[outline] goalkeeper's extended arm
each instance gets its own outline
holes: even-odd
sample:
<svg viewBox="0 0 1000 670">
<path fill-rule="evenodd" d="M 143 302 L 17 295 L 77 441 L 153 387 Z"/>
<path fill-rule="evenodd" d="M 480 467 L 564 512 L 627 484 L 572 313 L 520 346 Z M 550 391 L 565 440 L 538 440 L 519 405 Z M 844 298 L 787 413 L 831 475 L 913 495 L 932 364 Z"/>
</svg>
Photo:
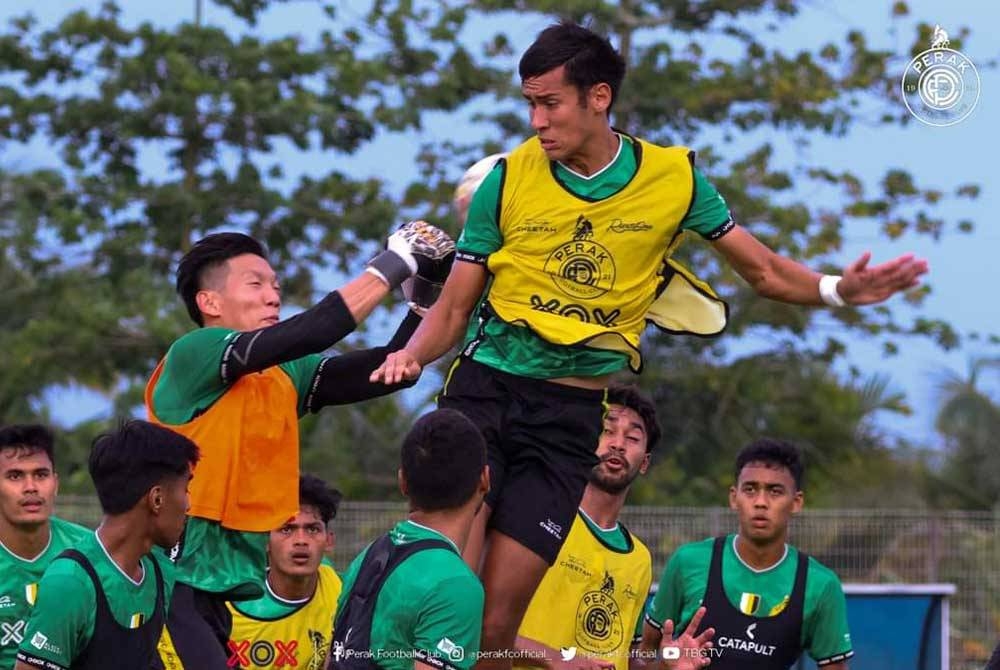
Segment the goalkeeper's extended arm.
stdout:
<svg viewBox="0 0 1000 670">
<path fill-rule="evenodd" d="M 222 357 L 220 371 L 221 379 L 231 384 L 244 375 L 310 354 L 324 351 L 355 329 L 385 297 L 394 285 L 375 272 L 366 272 L 340 289 L 331 293 L 315 306 L 288 320 L 263 329 L 241 333 L 233 338 Z M 454 244 L 445 233 L 423 222 L 412 222 L 404 225 L 389 237 L 388 249 L 373 260 L 373 268 L 377 263 L 394 277 L 409 278 L 399 267 L 412 265 L 427 272 L 449 252 L 453 253 Z"/>
</svg>

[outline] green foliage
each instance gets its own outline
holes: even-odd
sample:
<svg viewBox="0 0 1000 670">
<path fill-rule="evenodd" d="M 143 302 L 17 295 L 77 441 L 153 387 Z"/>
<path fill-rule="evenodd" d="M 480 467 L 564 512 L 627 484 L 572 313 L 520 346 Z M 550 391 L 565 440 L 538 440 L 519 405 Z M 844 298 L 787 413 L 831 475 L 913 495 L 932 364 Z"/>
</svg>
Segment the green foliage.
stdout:
<svg viewBox="0 0 1000 670">
<path fill-rule="evenodd" d="M 654 467 L 633 486 L 630 503 L 684 506 L 712 503 L 726 505 L 727 493 L 735 478 L 733 469 L 737 452 L 748 442 L 763 436 L 789 440 L 802 447 L 807 466 L 806 492 L 810 507 L 836 505 L 848 499 L 861 504 L 906 506 L 919 503 L 922 492 L 919 460 L 889 449 L 885 439 L 874 427 L 874 416 L 879 411 L 910 412 L 901 395 L 890 390 L 886 379 L 878 377 L 844 383 L 831 373 L 828 364 L 791 350 L 745 356 L 725 366 L 706 358 L 696 358 L 682 346 L 659 347 L 641 381 L 657 405 L 659 418 L 665 429 L 660 452 L 654 455 Z M 886 477 L 902 483 L 888 496 L 884 489 Z"/>
<path fill-rule="evenodd" d="M 939 211 L 950 199 L 978 197 L 978 184 L 932 190 L 890 161 L 877 183 L 810 163 L 808 146 L 817 136 L 844 137 L 859 124 L 896 127 L 911 121 L 897 96 L 891 54 L 871 48 L 864 34 L 855 30 L 799 51 L 786 50 L 773 37 L 793 24 L 798 7 L 787 0 L 712 0 L 698 3 L 622 0 L 482 0 L 464 5 L 437 0 L 373 0 L 368 3 L 309 2 L 326 19 L 295 36 L 268 37 L 260 28 L 267 12 L 288 8 L 285 0 L 213 0 L 232 20 L 226 25 L 204 25 L 199 1 L 195 21 L 172 26 L 127 23 L 113 1 L 94 13 L 70 10 L 57 25 L 42 26 L 29 15 L 12 21 L 0 36 L 0 150 L 30 142 L 45 158 L 25 168 L 0 163 L 0 305 L 4 326 L 0 333 L 0 421 L 46 416 L 41 400 L 52 387 L 73 384 L 105 393 L 122 413 L 137 405 L 142 382 L 172 340 L 190 326 L 170 286 L 176 260 L 201 234 L 221 228 L 246 230 L 267 244 L 282 275 L 286 303 L 304 306 L 315 300 L 319 271 L 353 269 L 404 214 L 450 225 L 449 205 L 454 179 L 473 159 L 509 147 L 530 133 L 514 74 L 520 23 L 566 16 L 606 32 L 628 57 L 630 73 L 616 106 L 615 125 L 654 141 L 695 145 L 702 165 L 741 221 L 779 252 L 824 268 L 842 249 L 847 229 L 862 224 L 890 239 L 911 240 L 974 230 L 974 221 L 947 221 Z M 921 468 L 889 457 L 885 440 L 870 427 L 873 410 L 905 411 L 905 404 L 877 382 L 836 379 L 829 366 L 845 352 L 844 332 L 861 333 L 880 340 L 887 355 L 895 355 L 904 336 L 927 337 L 946 349 L 958 346 L 959 338 L 949 323 L 919 311 L 926 288 L 884 308 L 819 313 L 761 300 L 703 244 L 687 244 L 681 255 L 732 302 L 732 321 L 727 335 L 714 343 L 653 336 L 645 383 L 660 399 L 673 450 L 636 493 L 639 500 L 658 500 L 655 483 L 688 503 L 716 500 L 728 483 L 727 461 L 742 441 L 766 431 L 810 444 L 816 499 L 833 499 L 849 483 L 857 493 L 872 481 L 859 476 L 865 457 L 889 474 Z M 325 413 L 303 424 L 303 466 L 335 478 L 350 496 L 387 496 L 394 490 L 394 446 L 413 413 L 390 399 Z M 436 138 L 421 146 L 409 185 L 353 176 L 343 164 L 385 134 L 416 143 L 434 113 L 475 122 L 481 139 Z M 729 347 L 745 334 L 763 334 L 769 344 L 763 353 L 734 359 Z M 778 139 L 798 148 L 796 165 L 777 164 Z M 914 49 L 925 43 L 932 27 L 920 23 L 912 37 Z M 907 4 L 896 2 L 892 15 L 907 17 Z M 77 438 L 71 456 L 80 472 Z"/>
<path fill-rule="evenodd" d="M 945 439 L 946 457 L 938 490 L 940 496 L 951 505 L 972 509 L 996 509 L 1000 502 L 1000 455 L 997 454 L 994 441 L 1000 432 L 1000 406 L 986 389 L 997 387 L 984 386 L 991 381 L 995 384 L 1000 366 L 1000 358 L 977 358 L 970 362 L 968 375 L 964 377 L 951 373 L 945 374 L 940 383 L 941 403 L 936 419 L 936 429 Z"/>
</svg>

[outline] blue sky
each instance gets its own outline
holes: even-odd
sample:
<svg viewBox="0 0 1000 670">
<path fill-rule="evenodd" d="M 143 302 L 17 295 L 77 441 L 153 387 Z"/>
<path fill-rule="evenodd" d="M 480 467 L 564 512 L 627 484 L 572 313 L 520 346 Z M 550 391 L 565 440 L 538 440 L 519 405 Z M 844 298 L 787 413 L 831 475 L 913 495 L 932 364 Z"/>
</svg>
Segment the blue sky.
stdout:
<svg viewBox="0 0 1000 670">
<path fill-rule="evenodd" d="M 940 24 L 954 34 L 961 25 L 973 29 L 962 50 L 979 67 L 983 89 L 978 107 L 969 118 L 953 127 L 937 128 L 913 122 L 907 129 L 857 128 L 846 138 L 814 140 L 805 157 L 834 171 L 854 170 L 871 186 L 891 166 L 910 170 L 920 184 L 949 192 L 962 183 L 978 183 L 984 188 L 979 200 L 945 204 L 938 211 L 952 224 L 966 218 L 977 224 L 973 235 L 946 234 L 939 243 L 909 239 L 892 244 L 880 238 L 874 224 L 858 223 L 846 231 L 847 243 L 839 259 L 846 264 L 864 250 L 872 250 L 877 261 L 911 250 L 930 259 L 932 293 L 921 312 L 950 321 L 961 333 L 1000 333 L 1000 312 L 993 291 L 1000 273 L 994 251 L 1000 247 L 1000 233 L 990 214 L 1000 209 L 994 163 L 1000 152 L 1000 135 L 992 125 L 1000 115 L 1000 72 L 983 66 L 1000 55 L 995 41 L 989 38 L 986 26 L 1000 25 L 1000 4 L 971 0 L 956 0 L 946 3 L 923 0 L 909 2 L 910 16 L 902 22 L 890 22 L 891 1 L 846 0 L 804 3 L 801 15 L 774 34 L 775 47 L 790 52 L 830 40 L 840 40 L 852 28 L 863 30 L 871 46 L 899 54 L 901 76 L 913 32 L 907 28 L 919 21 Z M 938 383 L 945 367 L 963 373 L 973 355 L 998 355 L 997 349 L 970 341 L 961 351 L 946 353 L 926 342 L 907 342 L 899 356 L 883 360 L 880 343 L 854 337 L 846 361 L 869 373 L 890 374 L 894 388 L 905 392 L 917 412 L 911 418 L 880 417 L 880 425 L 891 434 L 908 436 L 929 444 L 934 442 L 932 423 Z M 402 159 L 423 141 L 477 131 L 457 126 L 453 115 L 433 115 L 419 136 L 383 135 L 344 164 L 357 174 L 380 176 L 397 185 L 407 182 L 412 163 Z M 268 36 L 299 33 L 308 41 L 315 37 L 304 26 L 324 25 L 325 19 L 308 3 L 296 2 L 269 13 L 260 30 Z M 62 0 L 7 0 L 0 4 L 0 23 L 30 11 L 48 26 L 74 7 L 96 9 L 100 0 L 69 2 Z M 126 22 L 151 20 L 168 26 L 193 17 L 194 2 L 151 3 L 145 0 L 121 0 Z M 51 398 L 62 408 L 55 417 L 68 422 L 103 411 L 103 404 L 87 392 L 70 389 Z M 42 146 L 5 150 L 4 167 L 28 167 L 49 161 Z M 802 159 L 782 136 L 749 138 L 776 142 L 779 160 Z M 205 22 L 227 25 L 227 13 L 205 2 Z M 367 2 L 342 2 L 340 16 L 358 18 Z M 522 19 L 525 43 L 549 21 Z M 702 43 L 706 50 L 727 48 L 721 40 Z M 431 392 L 434 381 L 425 379 L 418 387 L 421 393 Z M 310 161 L 299 156 L 297 162 L 305 172 Z M 471 26 L 467 35 L 474 37 L 477 27 Z"/>
</svg>

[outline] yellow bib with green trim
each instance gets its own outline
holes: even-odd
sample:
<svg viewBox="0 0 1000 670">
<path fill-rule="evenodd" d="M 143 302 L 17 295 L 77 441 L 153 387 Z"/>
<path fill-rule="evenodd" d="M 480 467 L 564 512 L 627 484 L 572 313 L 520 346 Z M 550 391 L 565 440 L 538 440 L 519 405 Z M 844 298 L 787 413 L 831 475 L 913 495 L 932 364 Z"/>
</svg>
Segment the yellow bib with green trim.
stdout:
<svg viewBox="0 0 1000 670">
<path fill-rule="evenodd" d="M 639 619 L 642 615 L 651 582 L 651 556 L 646 546 L 635 536 L 629 535 L 632 547 L 624 551 L 607 546 L 597 538 L 578 514 L 554 564 L 549 569 L 534 593 L 517 634 L 556 649 L 577 648 L 577 654 L 588 661 L 600 660 L 614 663 L 616 670 L 628 670 L 630 650 Z M 515 670 L 522 667 L 515 661 Z"/>
<path fill-rule="evenodd" d="M 237 667 L 262 668 L 281 668 L 296 667 L 306 670 L 322 670 L 332 639 L 332 627 L 342 586 L 341 579 L 329 565 L 322 564 L 319 569 L 319 577 L 315 593 L 309 602 L 285 617 L 268 620 L 254 617 L 242 611 L 240 602 L 226 604 L 232 614 L 232 627 L 229 646 L 230 660 L 239 660 Z"/>
<path fill-rule="evenodd" d="M 553 177 L 553 167 L 535 137 L 509 153 L 501 198 L 499 223 L 504 245 L 488 258 L 488 268 L 494 276 L 487 299 L 495 315 L 506 322 L 528 327 L 546 341 L 561 345 L 580 345 L 628 353 L 632 371 L 641 370 L 640 336 L 648 319 L 671 332 L 693 332 L 705 335 L 720 333 L 725 324 L 725 307 L 711 289 L 667 258 L 680 239 L 679 228 L 693 200 L 693 153 L 685 147 L 660 147 L 637 139 L 637 170 L 631 181 L 613 196 L 594 201 L 575 196 Z"/>
</svg>

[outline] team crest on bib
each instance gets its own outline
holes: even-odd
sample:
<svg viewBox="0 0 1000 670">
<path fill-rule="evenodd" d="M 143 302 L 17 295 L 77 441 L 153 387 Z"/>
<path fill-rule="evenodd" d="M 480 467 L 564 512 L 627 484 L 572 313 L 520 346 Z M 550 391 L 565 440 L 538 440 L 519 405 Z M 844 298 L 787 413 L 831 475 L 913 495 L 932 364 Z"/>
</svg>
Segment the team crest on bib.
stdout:
<svg viewBox="0 0 1000 670">
<path fill-rule="evenodd" d="M 757 594 L 743 592 L 740 601 L 740 611 L 746 615 L 755 615 L 761 603 L 761 596 Z"/>
<path fill-rule="evenodd" d="M 37 598 L 38 584 L 36 583 L 33 583 L 25 585 L 25 599 L 28 604 L 32 606 L 35 604 Z"/>
<path fill-rule="evenodd" d="M 614 259 L 607 248 L 593 240 L 593 223 L 581 214 L 577 220 L 572 240 L 561 244 L 551 253 L 545 263 L 544 269 L 563 293 L 577 299 L 589 300 L 600 297 L 613 288 L 616 276 L 616 269 Z"/>
<path fill-rule="evenodd" d="M 326 639 L 323 633 L 309 628 L 308 633 L 309 641 L 312 646 L 311 655 L 305 670 L 321 670 L 326 659 Z"/>
<path fill-rule="evenodd" d="M 624 628 L 619 607 L 614 597 L 615 586 L 613 577 L 606 571 L 600 591 L 587 592 L 583 596 L 577 610 L 577 644 L 588 652 L 598 654 L 610 654 L 620 648 L 624 641 Z"/>
</svg>

